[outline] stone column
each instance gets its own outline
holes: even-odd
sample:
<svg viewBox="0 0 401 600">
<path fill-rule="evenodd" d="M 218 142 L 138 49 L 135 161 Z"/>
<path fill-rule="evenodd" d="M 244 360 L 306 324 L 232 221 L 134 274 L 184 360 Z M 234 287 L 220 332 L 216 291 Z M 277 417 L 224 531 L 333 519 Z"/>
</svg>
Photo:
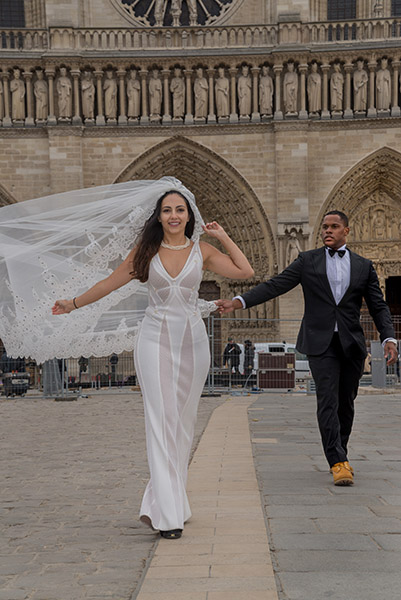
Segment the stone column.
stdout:
<svg viewBox="0 0 401 600">
<path fill-rule="evenodd" d="M 281 104 L 281 74 L 283 69 L 283 65 L 273 65 L 273 71 L 275 75 L 275 103 L 274 120 L 283 120 L 283 114 Z"/>
<path fill-rule="evenodd" d="M 251 119 L 252 122 L 260 122 L 261 118 L 259 110 L 259 77 L 260 67 L 253 67 L 251 70 L 253 81 L 253 88 L 252 92 L 253 108 Z"/>
<path fill-rule="evenodd" d="M 301 64 L 298 69 L 300 73 L 300 104 L 299 119 L 304 120 L 308 118 L 308 113 L 306 110 L 306 74 L 308 70 L 308 64 Z"/>
<path fill-rule="evenodd" d="M 169 83 L 170 69 L 163 69 L 162 72 L 164 84 L 164 91 L 163 95 L 164 105 L 164 113 L 162 119 L 162 124 L 171 124 L 172 121 L 170 105 L 170 94 Z"/>
<path fill-rule="evenodd" d="M 345 100 L 343 118 L 346 119 L 353 119 L 353 111 L 351 108 L 351 75 L 354 69 L 353 64 L 348 62 L 344 65 L 345 75 L 346 73 L 345 82 Z"/>
<path fill-rule="evenodd" d="M 215 71 L 212 67 L 207 70 L 208 77 L 209 93 L 209 113 L 206 121 L 210 124 L 215 124 L 217 121 L 215 112 L 214 99 L 214 77 Z"/>
<path fill-rule="evenodd" d="M 325 120 L 332 118 L 328 109 L 328 75 L 330 68 L 329 64 L 326 63 L 321 66 L 321 69 L 323 74 L 322 89 L 322 107 L 321 120 Z"/>
<path fill-rule="evenodd" d="M 148 73 L 147 69 L 141 69 L 140 73 L 141 81 L 142 103 L 142 113 L 140 117 L 140 124 L 145 125 L 149 123 L 148 109 L 147 88 L 147 79 Z"/>
<path fill-rule="evenodd" d="M 73 112 L 72 125 L 82 125 L 82 121 L 80 109 L 80 94 L 79 87 L 80 69 L 74 69 L 70 71 L 73 78 L 73 89 L 74 97 Z"/>
<path fill-rule="evenodd" d="M 55 71 L 54 69 L 46 69 L 45 72 L 48 82 L 49 104 L 49 113 L 47 121 L 47 126 L 53 126 L 57 125 L 57 120 L 55 114 L 54 90 L 54 85 Z"/>
<path fill-rule="evenodd" d="M 230 68 L 229 71 L 231 79 L 230 85 L 231 91 L 231 110 L 229 120 L 229 122 L 233 123 L 237 123 L 239 119 L 238 118 L 236 98 L 236 82 L 237 68 Z"/>
<path fill-rule="evenodd" d="M 12 122 L 10 112 L 10 107 L 9 76 L 10 76 L 8 71 L 2 73 L 3 83 L 4 107 L 3 127 L 12 127 Z"/>
<path fill-rule="evenodd" d="M 368 63 L 369 73 L 369 101 L 367 115 L 369 117 L 377 117 L 377 111 L 375 107 L 375 72 L 377 65 L 377 61 L 373 61 Z"/>
<path fill-rule="evenodd" d="M 190 125 L 194 123 L 193 113 L 192 100 L 192 69 L 185 69 L 184 72 L 186 80 L 186 111 L 184 123 Z"/>
<path fill-rule="evenodd" d="M 98 113 L 96 119 L 96 126 L 103 126 L 106 124 L 104 115 L 103 110 L 103 88 L 102 84 L 103 80 L 103 70 L 95 71 L 94 72 L 96 79 L 97 103 L 97 111 Z"/>
<path fill-rule="evenodd" d="M 117 72 L 118 81 L 119 89 L 119 107 L 118 124 L 123 126 L 127 124 L 126 105 L 126 96 L 125 83 L 126 71 L 123 69 L 119 69 Z"/>
<path fill-rule="evenodd" d="M 392 92 L 393 94 L 391 112 L 391 116 L 397 117 L 401 116 L 401 112 L 400 108 L 398 104 L 398 89 L 399 73 L 399 69 L 401 65 L 401 62 L 397 60 L 392 60 L 393 74 L 393 88 Z"/>
<path fill-rule="evenodd" d="M 27 102 L 27 116 L 25 120 L 25 127 L 35 127 L 34 116 L 34 110 L 33 93 L 32 78 L 33 74 L 29 71 L 24 71 L 23 74 L 26 86 Z"/>
</svg>

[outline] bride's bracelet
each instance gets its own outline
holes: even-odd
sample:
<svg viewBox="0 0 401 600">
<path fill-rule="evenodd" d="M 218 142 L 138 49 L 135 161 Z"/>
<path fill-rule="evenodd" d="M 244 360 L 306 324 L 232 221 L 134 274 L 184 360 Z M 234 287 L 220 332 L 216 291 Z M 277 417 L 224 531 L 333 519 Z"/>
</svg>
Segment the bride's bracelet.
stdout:
<svg viewBox="0 0 401 600">
<path fill-rule="evenodd" d="M 76 298 L 75 296 L 72 300 L 73 304 L 75 308 L 76 309 L 80 308 L 76 305 Z"/>
</svg>

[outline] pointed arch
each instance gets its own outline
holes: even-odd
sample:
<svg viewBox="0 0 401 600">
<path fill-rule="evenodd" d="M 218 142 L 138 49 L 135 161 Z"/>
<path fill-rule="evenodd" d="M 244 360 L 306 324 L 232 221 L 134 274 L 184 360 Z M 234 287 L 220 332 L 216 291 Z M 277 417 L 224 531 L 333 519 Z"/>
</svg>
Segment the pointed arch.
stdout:
<svg viewBox="0 0 401 600">
<path fill-rule="evenodd" d="M 401 153 L 389 147 L 383 147 L 370 154 L 355 165 L 343 176 L 330 193 L 320 212 L 315 225 L 313 236 L 314 247 L 318 247 L 320 243 L 320 231 L 324 215 L 331 210 L 341 210 L 347 214 L 352 225 L 357 217 L 367 206 L 371 198 L 385 197 L 395 210 L 401 210 L 401 203 L 399 199 L 399 193 L 401 177 Z"/>
<path fill-rule="evenodd" d="M 205 221 L 214 219 L 220 222 L 248 257 L 254 268 L 257 280 L 261 280 L 274 273 L 274 266 L 277 262 L 277 254 L 273 234 L 264 210 L 251 186 L 235 168 L 218 154 L 206 147 L 183 136 L 175 136 L 154 146 L 140 156 L 120 173 L 115 183 L 135 179 L 157 179 L 166 175 L 177 177 L 195 194 L 199 208 Z"/>
<path fill-rule="evenodd" d="M 316 222 L 314 233 L 314 247 L 321 245 L 320 236 L 321 224 L 325 213 L 334 209 L 343 211 L 348 215 L 350 222 L 350 234 L 348 240 L 349 247 L 356 252 L 372 260 L 377 271 L 382 288 L 385 289 L 385 280 L 390 277 L 401 277 L 401 202 L 399 193 L 401 177 L 401 153 L 389 147 L 383 147 L 366 157 L 348 171 L 333 189 L 325 203 Z"/>
</svg>

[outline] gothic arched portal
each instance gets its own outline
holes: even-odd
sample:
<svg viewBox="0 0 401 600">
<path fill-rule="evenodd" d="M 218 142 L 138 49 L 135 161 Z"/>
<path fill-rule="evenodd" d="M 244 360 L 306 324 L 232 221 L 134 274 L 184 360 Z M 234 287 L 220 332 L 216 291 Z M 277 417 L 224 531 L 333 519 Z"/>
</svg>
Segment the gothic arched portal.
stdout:
<svg viewBox="0 0 401 600">
<path fill-rule="evenodd" d="M 255 193 L 245 179 L 226 161 L 216 153 L 196 142 L 181 136 L 175 136 L 156 145 L 141 155 L 118 176 L 115 183 L 136 179 L 157 179 L 166 175 L 173 176 L 181 180 L 195 195 L 201 213 L 205 221 L 216 220 L 220 223 L 248 257 L 255 271 L 255 276 L 252 282 L 231 281 L 206 273 L 206 280 L 215 280 L 221 291 L 221 297 L 231 297 L 234 292 L 239 293 L 274 274 L 277 256 L 273 235 L 264 211 Z M 249 311 L 251 317 L 273 318 L 277 316 L 277 306 L 274 301 L 254 308 Z M 270 324 L 255 331 L 254 339 L 266 339 L 267 330 L 272 333 Z M 242 330 L 242 323 L 237 326 Z M 242 331 L 238 331 L 238 335 L 242 335 Z"/>
<path fill-rule="evenodd" d="M 338 183 L 330 194 L 321 211 L 314 232 L 314 247 L 321 245 L 320 230 L 324 214 L 333 209 L 344 211 L 348 216 L 350 221 L 349 245 L 352 250 L 373 261 L 383 289 L 387 278 L 401 276 L 401 203 L 399 195 L 401 176 L 401 153 L 385 146 L 371 154 L 354 166 Z"/>
</svg>

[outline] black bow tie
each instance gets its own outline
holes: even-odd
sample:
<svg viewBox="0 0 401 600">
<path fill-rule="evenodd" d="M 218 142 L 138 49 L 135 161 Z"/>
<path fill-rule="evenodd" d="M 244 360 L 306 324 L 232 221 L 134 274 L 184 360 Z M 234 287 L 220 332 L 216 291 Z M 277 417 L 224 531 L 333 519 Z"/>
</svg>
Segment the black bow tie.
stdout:
<svg viewBox="0 0 401 600">
<path fill-rule="evenodd" d="M 341 258 L 345 255 L 346 251 L 345 249 L 340 250 L 336 250 L 331 248 L 328 248 L 329 253 L 332 258 L 336 253 L 339 255 L 340 259 Z"/>
</svg>

